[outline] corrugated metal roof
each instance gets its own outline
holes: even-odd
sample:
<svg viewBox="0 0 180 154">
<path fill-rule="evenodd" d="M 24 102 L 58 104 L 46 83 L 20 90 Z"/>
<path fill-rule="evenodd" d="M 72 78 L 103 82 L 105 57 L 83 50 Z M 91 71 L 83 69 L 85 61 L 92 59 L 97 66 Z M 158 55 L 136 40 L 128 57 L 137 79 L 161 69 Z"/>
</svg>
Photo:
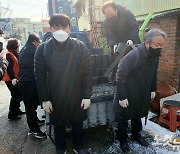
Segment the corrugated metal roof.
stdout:
<svg viewBox="0 0 180 154">
<path fill-rule="evenodd" d="M 177 9 L 180 8 L 180 0 L 113 0 L 117 3 L 123 6 L 124 6 L 132 12 L 136 17 L 143 16 L 151 12 L 159 12 L 167 10 Z"/>
<path fill-rule="evenodd" d="M 154 13 L 154 16 L 153 14 L 152 19 L 162 18 L 177 14 L 180 15 L 180 8 L 177 9 L 169 10 L 168 10 L 160 12 Z M 142 16 L 137 17 L 135 18 L 139 21 L 144 21 L 147 15 Z"/>
<path fill-rule="evenodd" d="M 180 15 L 180 8 L 177 9 L 169 10 L 161 12 L 158 13 L 153 16 L 153 20 L 155 18 L 162 18 L 163 16 L 163 19 L 166 15 L 166 17 L 169 16 L 173 15 L 178 14 Z"/>
</svg>

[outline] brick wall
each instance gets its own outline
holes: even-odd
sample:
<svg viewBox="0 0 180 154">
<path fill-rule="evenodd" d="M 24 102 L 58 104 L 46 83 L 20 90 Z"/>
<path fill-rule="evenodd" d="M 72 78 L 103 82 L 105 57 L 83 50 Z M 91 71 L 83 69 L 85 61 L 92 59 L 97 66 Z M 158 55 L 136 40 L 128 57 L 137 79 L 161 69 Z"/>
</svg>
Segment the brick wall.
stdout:
<svg viewBox="0 0 180 154">
<path fill-rule="evenodd" d="M 165 83 L 172 85 L 174 87 L 180 92 L 180 13 L 178 13 L 173 15 L 166 15 L 162 17 L 151 19 L 151 20 L 148 25 L 148 27 L 155 28 L 159 28 L 167 33 L 167 37 L 168 36 L 164 47 L 162 51 L 162 56 L 160 57 L 160 61 L 158 71 L 158 82 Z M 102 36 L 102 24 L 98 23 L 97 29 L 96 27 L 92 27 L 97 30 L 95 30 L 90 32 L 90 37 L 93 43 L 94 43 L 94 47 L 98 47 L 98 45 L 97 41 L 100 36 Z M 140 27 L 142 23 L 143 22 L 139 22 Z M 94 32 L 94 36 L 93 34 Z"/>
<path fill-rule="evenodd" d="M 165 45 L 162 51 L 162 56 L 160 57 L 160 61 L 158 71 L 158 82 L 170 84 L 178 90 L 179 88 L 179 72 L 180 66 L 179 62 L 180 56 L 180 19 L 177 18 L 180 16 L 176 15 L 173 15 L 169 16 L 165 16 L 161 18 L 158 18 L 152 19 L 148 25 L 149 27 L 154 28 L 159 28 L 167 33 L 167 39 L 165 43 Z"/>
<path fill-rule="evenodd" d="M 99 41 L 99 37 L 103 36 L 102 35 L 102 22 L 91 22 L 90 27 L 91 25 L 91 32 L 90 30 L 88 34 L 90 39 L 93 44 L 94 49 L 95 48 L 99 48 L 100 46 Z"/>
</svg>

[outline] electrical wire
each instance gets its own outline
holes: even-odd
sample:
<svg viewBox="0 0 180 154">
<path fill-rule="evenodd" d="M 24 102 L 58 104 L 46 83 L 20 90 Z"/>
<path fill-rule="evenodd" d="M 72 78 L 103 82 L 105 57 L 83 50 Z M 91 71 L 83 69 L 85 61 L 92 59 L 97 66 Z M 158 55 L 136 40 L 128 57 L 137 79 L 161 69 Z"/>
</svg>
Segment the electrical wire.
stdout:
<svg viewBox="0 0 180 154">
<path fill-rule="evenodd" d="M 14 4 L 18 5 L 18 7 L 26 7 L 23 9 L 19 9 L 21 10 L 17 12 L 20 12 L 27 11 L 29 7 L 31 8 L 30 11 L 32 12 L 34 11 L 31 11 L 36 9 L 36 11 L 38 6 L 39 7 L 38 3 L 39 4 L 42 4 L 42 0 L 37 3 L 30 4 L 30 3 L 21 2 L 14 0 L 6 0 L 6 2 L 11 3 L 8 5 L 12 5 L 12 3 L 16 3 Z M 47 7 L 43 7 L 45 8 L 38 9 L 38 12 L 36 12 L 36 14 L 28 16 L 25 17 L 28 18 L 29 18 L 37 16 L 43 14 L 47 14 Z M 12 6 L 8 6 L 11 8 L 12 8 Z M 19 6 L 20 4 L 22 6 Z"/>
<path fill-rule="evenodd" d="M 26 5 L 30 6 L 34 6 L 38 4 L 43 3 L 41 2 L 34 4 L 26 3 L 12 0 L 5 0 L 11 3 L 14 3 L 22 5 L 24 5 L 28 6 Z"/>
</svg>

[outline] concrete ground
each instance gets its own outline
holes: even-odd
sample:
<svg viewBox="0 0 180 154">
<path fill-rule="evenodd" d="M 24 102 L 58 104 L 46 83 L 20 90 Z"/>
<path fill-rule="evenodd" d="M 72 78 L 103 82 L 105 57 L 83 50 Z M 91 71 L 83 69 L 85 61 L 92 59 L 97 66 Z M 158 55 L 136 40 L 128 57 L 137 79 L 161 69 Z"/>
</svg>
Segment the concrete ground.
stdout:
<svg viewBox="0 0 180 154">
<path fill-rule="evenodd" d="M 29 132 L 28 126 L 26 122 L 26 116 L 24 115 L 21 116 L 22 119 L 17 121 L 11 121 L 7 119 L 9 103 L 10 98 L 10 94 L 6 86 L 3 82 L 0 82 L 0 119 L 1 117 L 0 124 L 0 154 L 55 154 L 55 147 L 53 143 L 49 138 L 45 139 L 37 139 L 32 136 L 27 136 L 28 130 Z M 84 142 L 86 151 L 89 151 L 89 153 L 104 153 L 105 150 L 112 144 L 113 140 L 113 135 L 111 135 L 110 127 L 109 129 L 108 126 L 100 126 L 102 127 L 86 129 L 84 131 Z M 67 142 L 68 147 L 67 151 L 69 154 L 73 153 L 72 150 L 71 137 L 71 133 L 68 133 L 68 137 Z M 42 109 L 38 106 L 38 115 L 40 119 L 44 113 Z M 46 131 L 46 130 L 45 126 L 41 126 L 41 131 Z M 24 106 L 22 101 L 21 104 L 21 109 L 24 110 Z"/>
<path fill-rule="evenodd" d="M 26 121 L 25 115 L 21 115 L 22 119 L 18 121 L 10 121 L 7 119 L 8 111 L 9 104 L 10 94 L 4 83 L 0 81 L 0 119 L 1 117 L 0 124 L 0 154 L 55 154 L 55 147 L 53 143 L 49 138 L 45 139 L 37 139 L 32 136 L 26 136 L 29 130 Z M 117 154 L 122 153 L 120 146 L 118 141 L 114 139 L 114 130 L 112 127 L 105 125 L 107 126 L 101 126 L 93 128 L 84 129 L 84 146 L 86 151 L 90 154 Z M 167 135 L 165 139 L 163 135 L 158 135 L 157 132 L 162 128 L 153 123 L 148 122 L 149 125 L 147 125 L 141 135 L 146 138 L 146 140 L 150 143 L 150 147 L 143 147 L 137 143 L 133 142 L 129 139 L 130 150 L 129 154 L 143 153 L 144 154 L 166 154 L 164 153 L 173 154 L 180 154 L 178 148 L 180 149 L 178 146 L 172 146 L 166 143 L 171 143 L 167 139 L 169 131 L 166 129 Z M 71 140 L 71 133 L 68 133 L 67 142 L 68 147 L 67 154 L 73 154 L 73 150 Z M 44 112 L 39 106 L 38 110 L 38 115 L 40 120 Z M 41 131 L 46 131 L 45 125 L 41 127 Z M 24 110 L 23 103 L 21 104 L 22 108 L 20 109 Z M 157 128 L 155 131 L 151 128 Z M 175 135 L 180 134 L 177 131 Z"/>
</svg>

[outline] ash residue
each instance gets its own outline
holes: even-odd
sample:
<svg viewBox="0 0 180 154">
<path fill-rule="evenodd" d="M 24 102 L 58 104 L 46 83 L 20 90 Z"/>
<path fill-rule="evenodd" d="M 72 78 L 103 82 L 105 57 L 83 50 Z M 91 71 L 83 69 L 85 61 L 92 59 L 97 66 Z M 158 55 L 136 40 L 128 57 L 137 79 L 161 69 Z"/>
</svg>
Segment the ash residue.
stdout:
<svg viewBox="0 0 180 154">
<path fill-rule="evenodd" d="M 109 100 L 113 100 L 113 98 L 115 90 L 115 85 L 110 84 L 106 83 L 102 84 L 101 84 L 94 86 L 93 87 L 92 97 L 91 98 L 92 102 L 104 101 Z"/>
</svg>

